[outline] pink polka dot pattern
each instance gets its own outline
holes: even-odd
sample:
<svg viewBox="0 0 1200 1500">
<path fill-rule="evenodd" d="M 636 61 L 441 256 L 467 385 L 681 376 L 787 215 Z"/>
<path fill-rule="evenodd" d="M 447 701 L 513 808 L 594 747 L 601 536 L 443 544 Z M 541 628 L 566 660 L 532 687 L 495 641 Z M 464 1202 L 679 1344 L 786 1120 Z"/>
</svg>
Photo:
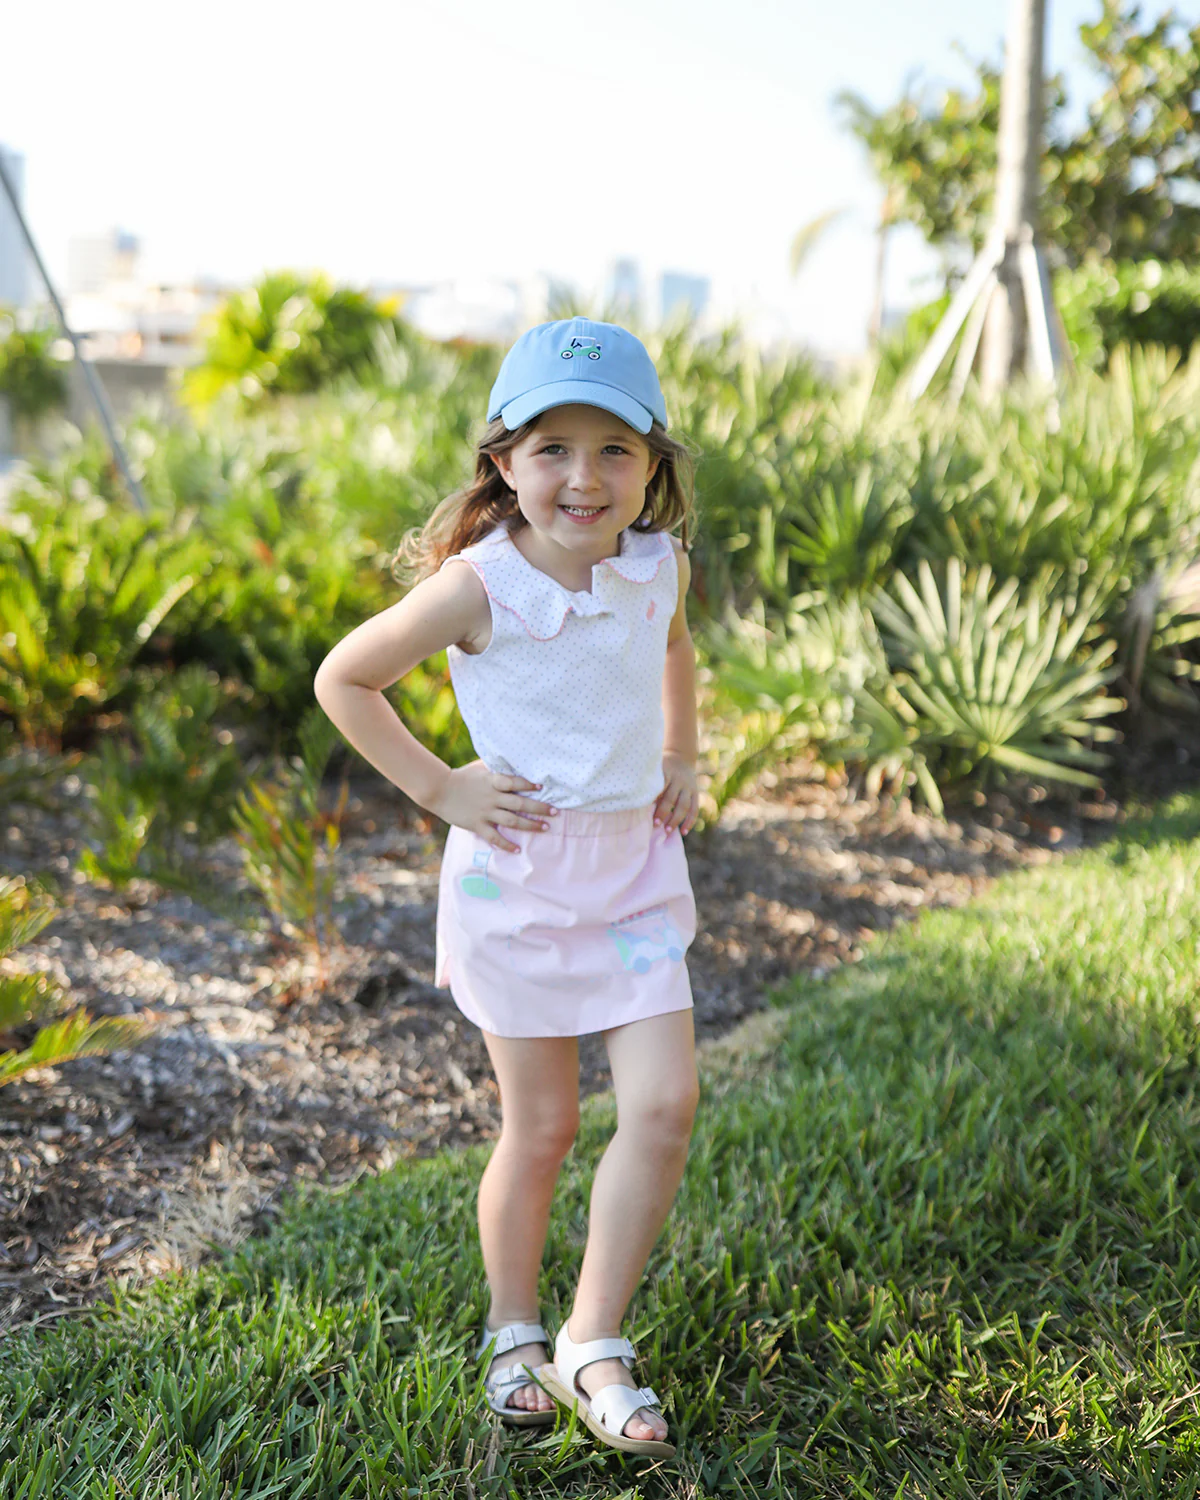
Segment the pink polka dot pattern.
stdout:
<svg viewBox="0 0 1200 1500">
<path fill-rule="evenodd" d="M 491 604 L 492 636 L 484 652 L 471 654 L 452 645 L 446 653 L 457 700 L 477 755 L 494 772 L 519 775 L 543 785 L 538 798 L 558 807 L 610 811 L 642 807 L 654 801 L 663 789 L 662 756 L 664 725 L 661 700 L 667 635 L 677 602 L 678 574 L 673 543 L 665 533 L 621 532 L 619 554 L 592 567 L 592 591 L 569 591 L 526 560 L 502 524 L 479 542 L 444 561 L 470 564 L 484 583 Z"/>
</svg>

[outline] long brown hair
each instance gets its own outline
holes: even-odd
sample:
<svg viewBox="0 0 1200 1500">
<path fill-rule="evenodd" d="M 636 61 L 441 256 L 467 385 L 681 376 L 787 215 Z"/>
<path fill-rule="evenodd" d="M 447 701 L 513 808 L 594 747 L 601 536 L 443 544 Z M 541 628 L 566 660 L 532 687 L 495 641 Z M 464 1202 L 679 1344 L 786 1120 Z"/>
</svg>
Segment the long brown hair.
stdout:
<svg viewBox="0 0 1200 1500">
<path fill-rule="evenodd" d="M 413 584 L 437 571 L 446 558 L 479 541 L 499 523 L 506 522 L 514 533 L 528 524 L 518 507 L 515 493 L 509 488 L 490 455 L 508 452 L 537 427 L 545 412 L 509 431 L 499 416 L 488 424 L 477 446 L 475 476 L 471 483 L 440 501 L 423 525 L 406 531 L 391 562 L 392 575 L 401 583 Z M 694 461 L 690 450 L 655 420 L 649 432 L 641 436 L 660 461 L 646 488 L 645 506 L 631 528 L 640 532 L 679 530 L 686 550 L 694 507 Z"/>
</svg>

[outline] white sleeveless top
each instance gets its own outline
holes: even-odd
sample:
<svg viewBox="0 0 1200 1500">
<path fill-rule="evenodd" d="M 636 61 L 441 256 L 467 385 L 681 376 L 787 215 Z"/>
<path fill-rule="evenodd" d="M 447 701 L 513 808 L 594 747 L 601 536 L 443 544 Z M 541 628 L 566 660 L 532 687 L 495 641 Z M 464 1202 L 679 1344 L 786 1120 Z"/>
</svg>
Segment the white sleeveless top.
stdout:
<svg viewBox="0 0 1200 1500">
<path fill-rule="evenodd" d="M 667 533 L 620 532 L 620 553 L 592 566 L 592 592 L 568 590 L 528 562 L 502 523 L 477 543 L 445 559 L 442 566 L 461 561 L 473 567 L 488 593 L 492 619 L 492 637 L 483 652 L 471 654 L 452 644 L 446 655 L 459 708 L 478 756 L 493 772 L 519 775 L 543 786 L 534 796 L 557 807 L 605 811 L 638 808 L 652 803 L 663 789 L 662 754 L 664 738 L 662 691 L 667 634 L 677 604 L 678 576 L 674 545 Z"/>
</svg>

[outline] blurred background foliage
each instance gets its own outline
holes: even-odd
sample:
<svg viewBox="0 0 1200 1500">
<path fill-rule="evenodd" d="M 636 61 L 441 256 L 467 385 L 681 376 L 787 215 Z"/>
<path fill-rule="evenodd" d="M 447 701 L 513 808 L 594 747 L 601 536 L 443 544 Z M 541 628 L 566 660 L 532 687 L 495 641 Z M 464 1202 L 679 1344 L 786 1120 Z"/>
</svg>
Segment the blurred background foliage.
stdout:
<svg viewBox="0 0 1200 1500">
<path fill-rule="evenodd" d="M 34 419 L 63 405 L 66 398 L 66 381 L 63 364 L 52 355 L 51 348 L 58 336 L 58 329 L 45 325 L 24 328 L 20 326 L 14 308 L 0 304 L 0 397 L 7 399 L 14 417 Z"/>
<path fill-rule="evenodd" d="M 1190 29 L 1169 10 L 1148 26 L 1140 22 L 1140 6 L 1105 0 L 1097 23 L 1080 27 L 1079 36 L 1100 84 L 1078 127 L 1069 128 L 1070 103 L 1061 73 L 1047 79 L 1040 210 L 1042 233 L 1065 265 L 1076 266 L 1092 256 L 1115 262 L 1151 259 L 1195 262 L 1200 256 L 1200 202 L 1194 194 L 1200 157 L 1200 21 Z M 862 141 L 886 193 L 887 223 L 913 223 L 943 255 L 946 278 L 953 282 L 981 247 L 991 221 L 999 120 L 1000 70 L 989 62 L 976 62 L 977 91 L 948 88 L 932 96 L 909 89 L 897 103 L 878 111 L 850 90 L 837 98 L 848 128 Z"/>
<path fill-rule="evenodd" d="M 1078 28 L 1083 50 L 1096 75 L 1097 90 L 1078 120 L 1061 74 L 1047 78 L 1039 226 L 1052 265 L 1055 298 L 1076 361 L 1101 369 L 1119 344 L 1158 344 L 1188 352 L 1200 331 L 1200 21 L 1190 27 L 1171 10 L 1143 23 L 1140 5 L 1104 0 L 1096 23 Z M 968 60 L 978 76 L 975 88 L 907 89 L 901 99 L 881 110 L 850 90 L 836 100 L 846 128 L 862 142 L 883 191 L 878 232 L 885 238 L 896 224 L 911 223 L 940 255 L 943 289 L 888 339 L 888 362 L 900 364 L 927 339 L 987 233 L 991 220 L 999 128 L 1000 69 L 989 62 Z"/>
<path fill-rule="evenodd" d="M 701 337 L 685 320 L 640 333 L 659 369 L 673 430 L 696 457 L 698 524 L 693 532 L 691 616 L 701 664 L 704 828 L 760 776 L 799 757 L 876 795 L 912 796 L 935 810 L 991 784 L 1073 796 L 1113 776 L 1112 748 L 1133 741 L 1173 756 L 1200 724 L 1200 29 L 1106 0 L 1099 21 L 1080 30 L 1102 86 L 1073 130 L 1061 78 L 1048 80 L 1043 198 L 1056 301 L 1076 364 L 1053 415 L 1043 393 L 1018 383 L 997 403 L 983 403 L 972 381 L 958 404 L 944 401 L 949 360 L 916 407 L 903 397 L 902 378 L 932 333 L 988 225 L 999 113 L 999 71 L 978 63 L 978 88 L 906 97 L 883 111 L 843 94 L 844 121 L 865 145 L 883 188 L 880 233 L 908 221 L 942 254 L 943 288 L 837 375 L 802 353 L 764 353 L 732 326 Z M 348 772 L 365 769 L 313 705 L 314 672 L 336 641 L 400 595 L 390 564 L 402 535 L 471 476 L 487 398 L 504 350 L 463 340 L 436 344 L 406 323 L 397 304 L 284 269 L 228 298 L 206 327 L 203 359 L 182 378 L 175 415 L 144 407 L 124 423 L 123 439 L 149 509 L 134 509 L 97 427 L 34 450 L 8 483 L 0 529 L 0 797 L 52 806 L 55 780 L 74 770 L 83 789 L 81 875 L 122 889 L 140 878 L 186 891 L 240 921 L 323 950 L 333 931 L 330 865 L 339 843 Z M 66 389 L 50 328 L 22 328 L 0 309 L 0 388 L 17 422 L 36 423 L 62 404 Z M 473 757 L 441 654 L 405 675 L 386 695 L 419 738 L 452 765 Z M 7 996 L 0 1073 L 26 1067 L 56 1000 L 26 987 Z M 0 954 L 37 929 L 24 889 L 0 889 Z M 224 839 L 242 851 L 241 890 L 209 875 L 197 854 Z M 45 1025 L 45 1047 L 103 1044 L 86 1017 Z M 629 320 L 560 288 L 548 315 Z M 790 246 L 794 273 L 838 210 L 812 218 Z"/>
<path fill-rule="evenodd" d="M 325 275 L 306 275 L 285 269 L 263 277 L 258 283 L 226 299 L 208 321 L 203 361 L 185 373 L 183 396 L 196 407 L 203 406 L 229 385 L 235 385 L 241 396 L 251 402 L 270 393 L 305 393 L 315 391 L 343 374 L 359 374 L 373 362 L 374 338 L 384 328 L 403 338 L 395 302 L 382 302 L 354 289 L 335 286 Z"/>
<path fill-rule="evenodd" d="M 1196 647 L 1186 628 L 1193 596 L 1171 582 L 1200 551 L 1200 361 L 1154 345 L 1116 345 L 1102 370 L 1081 365 L 1052 431 L 1043 399 L 1020 388 L 992 407 L 969 392 L 955 413 L 931 395 L 912 409 L 897 389 L 913 330 L 883 344 L 866 366 L 835 380 L 802 355 L 763 355 L 731 328 L 704 340 L 682 325 L 643 334 L 660 371 L 674 428 L 698 458 L 693 617 L 704 670 L 712 822 L 727 790 L 800 751 L 934 804 L 982 779 L 1021 774 L 1096 784 L 1112 722 L 1133 728 L 1121 683 L 1136 669 L 1139 714 L 1189 715 L 1195 703 Z M 0 717 L 16 742 L 44 754 L 98 755 L 126 754 L 147 766 L 164 799 L 182 806 L 180 768 L 204 757 L 149 726 L 196 720 L 236 736 L 244 768 L 297 754 L 317 666 L 337 639 L 399 595 L 389 564 L 402 533 L 468 477 L 499 349 L 434 345 L 410 329 L 378 338 L 372 362 L 307 394 L 225 387 L 189 421 L 165 423 L 146 411 L 126 424 L 126 444 L 151 509 L 142 519 L 117 487 L 97 431 L 28 468 L 12 490 L 0 544 Z M 471 754 L 441 656 L 408 675 L 388 696 L 430 747 L 453 762 Z M 231 830 L 232 792 L 211 799 L 206 838 Z M 1133 631 L 1129 610 L 1154 589 L 1154 621 Z M 353 760 L 340 743 L 331 764 Z"/>
</svg>

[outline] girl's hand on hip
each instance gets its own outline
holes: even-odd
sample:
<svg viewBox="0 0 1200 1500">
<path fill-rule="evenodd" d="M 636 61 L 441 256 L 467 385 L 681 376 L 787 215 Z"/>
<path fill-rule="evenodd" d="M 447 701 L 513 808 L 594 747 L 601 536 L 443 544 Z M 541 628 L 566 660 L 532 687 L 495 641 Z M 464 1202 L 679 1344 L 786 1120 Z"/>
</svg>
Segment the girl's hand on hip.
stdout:
<svg viewBox="0 0 1200 1500">
<path fill-rule="evenodd" d="M 674 752 L 668 752 L 663 755 L 664 788 L 656 800 L 654 818 L 655 824 L 661 824 L 668 833 L 678 826 L 685 836 L 695 824 L 699 809 L 699 797 L 696 768 L 689 761 Z"/>
<path fill-rule="evenodd" d="M 437 806 L 429 809 L 444 821 L 471 831 L 495 847 L 510 852 L 519 852 L 519 846 L 510 842 L 501 831 L 501 826 L 544 831 L 550 825 L 538 814 L 552 816 L 558 811 L 550 805 L 521 796 L 520 792 L 538 789 L 537 785 L 520 776 L 491 772 L 480 759 L 451 771 L 444 793 Z"/>
</svg>

